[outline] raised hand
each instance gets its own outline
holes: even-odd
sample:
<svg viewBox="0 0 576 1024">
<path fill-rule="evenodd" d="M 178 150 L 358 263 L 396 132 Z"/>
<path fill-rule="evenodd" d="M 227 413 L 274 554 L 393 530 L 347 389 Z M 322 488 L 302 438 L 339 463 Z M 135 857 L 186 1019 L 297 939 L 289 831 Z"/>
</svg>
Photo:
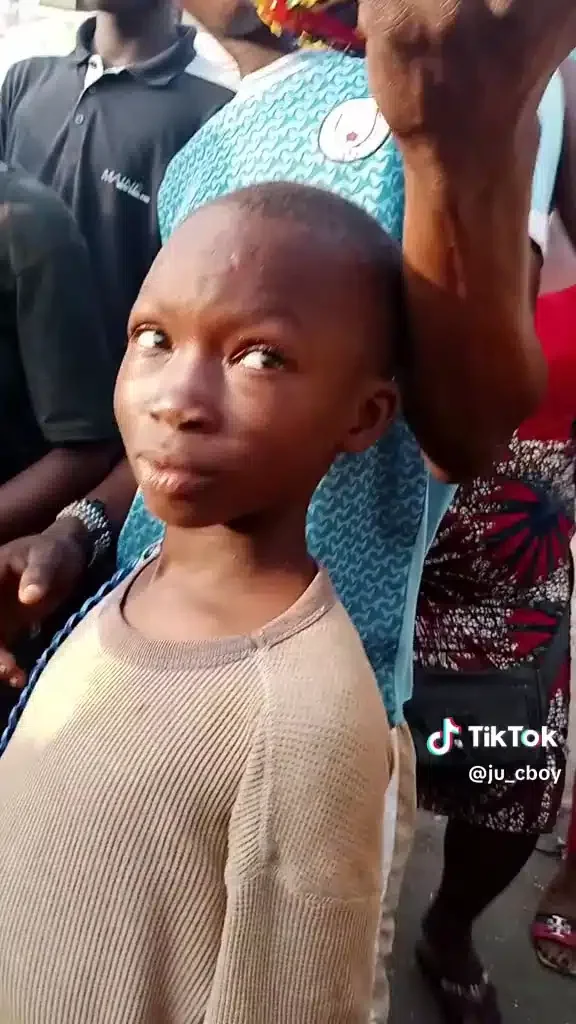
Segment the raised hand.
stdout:
<svg viewBox="0 0 576 1024">
<path fill-rule="evenodd" d="M 367 54 L 372 88 L 381 109 L 402 145 L 440 140 L 449 147 L 454 143 L 461 157 L 464 140 L 474 146 L 474 157 L 478 156 L 478 147 L 497 141 L 525 118 L 533 118 L 547 82 L 562 60 L 576 47 L 576 3 L 572 0 L 360 0 L 360 24 L 367 41 Z"/>
</svg>

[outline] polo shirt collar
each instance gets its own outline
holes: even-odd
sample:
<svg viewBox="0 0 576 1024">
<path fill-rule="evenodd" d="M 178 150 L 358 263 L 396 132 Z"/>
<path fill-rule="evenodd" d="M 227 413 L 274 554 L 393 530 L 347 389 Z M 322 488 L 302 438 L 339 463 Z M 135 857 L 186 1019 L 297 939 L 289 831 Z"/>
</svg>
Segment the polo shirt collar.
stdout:
<svg viewBox="0 0 576 1024">
<path fill-rule="evenodd" d="M 151 59 L 127 66 L 124 70 L 136 78 L 140 78 L 147 84 L 153 86 L 164 86 L 169 84 L 177 75 L 181 74 L 194 59 L 195 55 L 194 41 L 196 33 L 196 29 L 179 25 L 177 29 L 177 39 L 171 46 Z M 72 61 L 79 67 L 87 64 L 93 53 L 93 42 L 97 18 L 90 18 L 81 24 L 77 34 L 76 46 L 71 55 Z"/>
</svg>

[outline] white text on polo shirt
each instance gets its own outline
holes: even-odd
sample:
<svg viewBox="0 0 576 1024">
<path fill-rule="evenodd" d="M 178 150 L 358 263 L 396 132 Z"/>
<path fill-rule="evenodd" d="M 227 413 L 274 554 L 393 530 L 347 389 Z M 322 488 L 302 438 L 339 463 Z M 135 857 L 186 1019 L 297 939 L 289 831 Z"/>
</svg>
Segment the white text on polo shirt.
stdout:
<svg viewBox="0 0 576 1024">
<path fill-rule="evenodd" d="M 116 187 L 119 191 L 124 192 L 146 204 L 150 204 L 150 196 L 143 191 L 143 186 L 139 183 L 132 180 L 118 172 L 106 168 L 102 173 L 101 180 Z"/>
</svg>

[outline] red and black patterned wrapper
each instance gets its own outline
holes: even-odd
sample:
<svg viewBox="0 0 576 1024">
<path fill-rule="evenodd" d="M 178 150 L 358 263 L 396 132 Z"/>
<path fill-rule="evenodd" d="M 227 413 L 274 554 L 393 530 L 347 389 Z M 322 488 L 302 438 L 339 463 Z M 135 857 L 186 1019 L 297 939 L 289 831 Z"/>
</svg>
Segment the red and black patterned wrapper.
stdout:
<svg viewBox="0 0 576 1024">
<path fill-rule="evenodd" d="M 364 41 L 357 27 L 357 0 L 254 0 L 257 11 L 262 21 L 276 34 L 288 33 L 296 37 L 302 45 L 322 45 L 356 54 L 364 54 Z"/>
</svg>

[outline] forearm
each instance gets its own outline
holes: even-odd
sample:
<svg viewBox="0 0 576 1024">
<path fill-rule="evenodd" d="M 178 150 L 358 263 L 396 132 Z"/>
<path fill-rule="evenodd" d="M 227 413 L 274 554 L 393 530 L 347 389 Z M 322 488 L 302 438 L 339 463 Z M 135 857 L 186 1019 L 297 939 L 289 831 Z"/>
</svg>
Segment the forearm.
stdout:
<svg viewBox="0 0 576 1024">
<path fill-rule="evenodd" d="M 65 505 L 82 496 L 108 473 L 118 456 L 118 445 L 114 443 L 101 444 L 86 444 L 54 449 L 33 465 L 0 487 L 0 544 L 5 543 L 16 538 L 41 531 L 46 528 Z"/>
<path fill-rule="evenodd" d="M 124 456 L 114 467 L 111 472 L 88 493 L 83 492 L 81 496 L 102 503 L 109 523 L 113 538 L 117 539 L 130 509 L 136 490 L 136 482 L 128 461 Z M 85 525 L 79 517 L 67 516 L 48 527 L 50 535 L 63 535 L 68 539 L 76 541 L 85 552 L 88 562 L 91 554 L 91 545 L 90 536 Z"/>
<path fill-rule="evenodd" d="M 413 163 L 406 159 L 406 207 L 404 241 L 405 278 L 410 340 L 400 373 L 405 414 L 427 454 L 448 479 L 460 480 L 484 470 L 516 427 L 534 409 L 542 395 L 545 382 L 545 364 L 533 327 L 530 288 L 531 253 L 527 232 L 532 170 L 516 159 L 511 146 L 510 151 L 492 155 L 492 167 L 482 168 L 463 174 L 449 174 L 435 158 L 420 155 Z"/>
<path fill-rule="evenodd" d="M 90 499 L 98 500 L 103 503 L 114 536 L 118 536 L 126 519 L 136 492 L 136 482 L 128 460 L 124 457 L 114 468 L 110 474 L 92 491 L 86 496 Z"/>
</svg>

